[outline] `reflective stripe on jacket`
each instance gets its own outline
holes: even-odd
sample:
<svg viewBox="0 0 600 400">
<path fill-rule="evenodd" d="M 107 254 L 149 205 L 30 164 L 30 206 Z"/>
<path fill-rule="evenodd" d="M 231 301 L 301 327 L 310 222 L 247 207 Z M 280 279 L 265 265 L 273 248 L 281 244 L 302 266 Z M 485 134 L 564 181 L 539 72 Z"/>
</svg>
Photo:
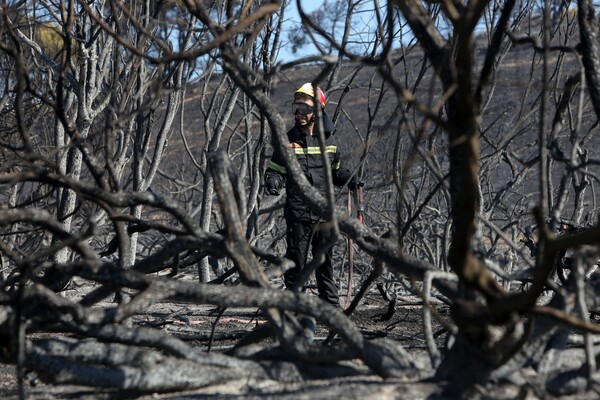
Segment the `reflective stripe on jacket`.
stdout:
<svg viewBox="0 0 600 400">
<path fill-rule="evenodd" d="M 340 155 L 334 135 L 330 132 L 326 132 L 325 138 L 325 151 L 328 162 L 324 165 L 318 137 L 306 135 L 298 125 L 287 132 L 289 144 L 297 158 L 301 168 L 310 183 L 324 195 L 326 191 L 326 179 L 325 168 L 331 168 L 334 186 L 342 186 L 351 175 L 350 171 L 344 168 L 340 168 Z M 321 215 L 321 211 L 312 209 L 303 199 L 300 190 L 291 179 L 286 179 L 287 172 L 283 158 L 277 148 L 268 164 L 266 175 L 267 180 L 275 178 L 281 185 L 285 179 L 287 197 L 284 212 L 286 219 L 297 220 L 305 220 L 317 221 Z"/>
</svg>

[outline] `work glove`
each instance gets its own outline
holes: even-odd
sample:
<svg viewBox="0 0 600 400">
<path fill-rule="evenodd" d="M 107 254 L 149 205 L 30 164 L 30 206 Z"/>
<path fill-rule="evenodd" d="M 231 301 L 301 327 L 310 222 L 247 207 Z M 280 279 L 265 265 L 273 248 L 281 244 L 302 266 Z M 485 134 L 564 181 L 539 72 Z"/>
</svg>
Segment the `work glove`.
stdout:
<svg viewBox="0 0 600 400">
<path fill-rule="evenodd" d="M 355 190 L 359 188 L 364 186 L 364 182 L 363 182 L 359 179 L 355 177 L 354 177 L 349 181 L 348 185 L 347 185 L 350 190 Z"/>
<path fill-rule="evenodd" d="M 271 195 L 279 195 L 280 193 L 279 182 L 280 184 L 279 180 L 274 177 L 269 177 L 266 179 L 265 190 L 266 194 Z"/>
</svg>

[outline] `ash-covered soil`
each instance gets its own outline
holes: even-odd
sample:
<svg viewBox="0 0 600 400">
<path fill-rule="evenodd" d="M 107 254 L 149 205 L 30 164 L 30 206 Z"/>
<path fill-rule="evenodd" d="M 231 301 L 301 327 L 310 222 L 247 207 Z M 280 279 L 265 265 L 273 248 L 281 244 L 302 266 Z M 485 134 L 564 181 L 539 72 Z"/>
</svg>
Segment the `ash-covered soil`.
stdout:
<svg viewBox="0 0 600 400">
<path fill-rule="evenodd" d="M 275 379 L 251 382 L 246 378 L 191 391 L 168 393 L 141 393 L 67 385 L 49 385 L 42 382 L 33 374 L 25 374 L 21 395 L 28 399 L 223 399 L 402 399 L 445 399 L 454 397 L 442 395 L 442 388 L 436 383 L 428 379 L 433 375 L 429 360 L 423 328 L 423 312 L 420 299 L 412 296 L 399 296 L 392 316 L 388 311 L 388 304 L 377 291 L 373 289 L 350 317 L 368 339 L 387 338 L 402 346 L 414 359 L 420 369 L 402 378 L 384 380 L 371 372 L 361 362 L 354 360 L 340 363 L 329 374 L 327 365 L 311 365 L 312 372 L 284 382 Z M 256 327 L 267 323 L 258 309 L 246 308 L 219 309 L 215 306 L 162 302 L 150 306 L 144 314 L 131 318 L 131 324 L 159 329 L 179 338 L 196 348 L 206 352 L 225 352 Z M 529 377 L 528 384 L 502 383 L 490 388 L 473 388 L 466 398 L 497 399 L 526 399 L 549 398 L 535 387 L 536 375 L 534 371 L 524 371 L 524 375 Z M 0 399 L 18 399 L 20 395 L 15 365 L 0 364 Z M 433 331 L 439 349 L 444 346 L 447 333 L 440 322 L 450 317 L 448 307 L 442 303 L 435 303 Z M 322 346 L 329 333 L 325 327 L 317 322 L 314 341 Z M 64 294 L 75 299 L 84 292 L 81 286 L 74 285 Z M 597 398 L 597 394 L 591 389 L 589 393 L 562 398 L 583 399 Z M 278 359 L 273 365 L 281 370 L 287 368 L 294 369 L 293 364 Z M 266 348 L 276 346 L 276 339 L 268 338 L 256 345 Z M 108 307 L 115 305 L 108 300 L 100 305 Z M 343 375 L 338 372 L 346 366 L 349 374 Z M 43 336 L 49 333 L 32 333 L 31 336 Z"/>
<path fill-rule="evenodd" d="M 66 385 L 54 386 L 43 383 L 34 374 L 26 373 L 23 380 L 22 395 L 29 399 L 58 399 L 81 398 L 89 399 L 116 398 L 154 398 L 173 399 L 196 398 L 337 398 L 341 396 L 349 398 L 394 398 L 399 393 L 407 394 L 416 391 L 410 398 L 423 397 L 417 394 L 433 393 L 437 390 L 434 384 L 411 382 L 412 388 L 397 392 L 397 386 L 408 382 L 385 381 L 373 374 L 359 361 L 347 361 L 348 371 L 352 371 L 351 375 L 340 378 L 337 372 L 327 379 L 300 379 L 296 382 L 279 382 L 275 380 L 263 382 L 230 382 L 226 385 L 214 386 L 186 393 L 135 393 Z M 221 309 L 215 306 L 164 302 L 159 302 L 148 308 L 145 313 L 131 318 L 131 324 L 160 329 L 205 352 L 227 352 L 242 338 L 258 326 L 267 323 L 257 308 L 235 308 Z M 417 298 L 404 298 L 398 300 L 394 313 L 390 316 L 388 310 L 388 303 L 374 290 L 361 303 L 350 317 L 368 339 L 385 338 L 394 340 L 416 357 L 424 368 L 429 364 L 422 325 L 422 309 Z M 19 388 L 15 365 L 0 364 L 0 398 L 19 399 Z M 64 292 L 64 296 L 77 300 L 86 291 L 85 283 L 76 281 Z M 329 333 L 325 326 L 317 321 L 314 340 L 318 344 L 323 344 Z M 266 348 L 277 344 L 275 338 L 266 338 L 257 345 Z M 435 327 L 441 345 L 446 335 L 440 324 Z M 107 299 L 99 306 L 108 307 L 115 306 L 111 299 Z M 440 304 L 439 315 L 443 317 L 448 310 Z M 327 371 L 327 366 L 314 366 L 318 371 Z M 29 337 L 49 335 L 43 333 L 31 333 Z M 325 372 L 320 376 L 327 377 Z"/>
</svg>

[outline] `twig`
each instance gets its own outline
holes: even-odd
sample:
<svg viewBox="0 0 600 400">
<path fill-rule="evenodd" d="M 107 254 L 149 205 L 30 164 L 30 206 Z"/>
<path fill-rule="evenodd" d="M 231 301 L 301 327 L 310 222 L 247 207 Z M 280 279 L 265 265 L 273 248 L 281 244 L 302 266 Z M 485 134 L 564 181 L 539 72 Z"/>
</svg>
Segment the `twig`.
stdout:
<svg viewBox="0 0 600 400">
<path fill-rule="evenodd" d="M 216 318 L 211 327 L 211 331 L 210 338 L 208 345 L 207 352 L 210 352 L 214 341 L 215 331 L 216 331 L 216 327 L 220 319 L 223 315 L 227 308 L 225 307 L 220 307 L 219 312 Z"/>
<path fill-rule="evenodd" d="M 590 323 L 589 313 L 585 297 L 585 269 L 583 263 L 584 254 L 582 249 L 577 249 L 576 255 L 575 276 L 576 298 L 580 314 L 583 321 L 588 324 Z M 587 381 L 588 387 L 591 385 L 594 374 L 596 370 L 596 362 L 592 335 L 588 332 L 584 333 L 585 352 L 588 366 L 587 371 Z"/>
<path fill-rule="evenodd" d="M 439 272 L 427 271 L 425 275 L 423 282 L 422 299 L 423 297 L 423 323 L 425 336 L 430 357 L 431 365 L 433 368 L 437 368 L 441 361 L 440 353 L 436 346 L 431 323 L 431 316 L 430 293 L 433 279 L 443 279 L 455 281 L 459 278 L 453 274 L 440 271 Z"/>
</svg>

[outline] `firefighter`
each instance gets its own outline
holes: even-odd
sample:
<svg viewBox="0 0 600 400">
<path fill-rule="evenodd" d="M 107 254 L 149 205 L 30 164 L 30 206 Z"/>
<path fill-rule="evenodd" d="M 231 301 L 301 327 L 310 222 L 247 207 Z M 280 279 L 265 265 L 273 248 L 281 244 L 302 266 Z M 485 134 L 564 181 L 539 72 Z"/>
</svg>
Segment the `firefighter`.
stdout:
<svg viewBox="0 0 600 400">
<path fill-rule="evenodd" d="M 322 193 L 326 193 L 326 179 L 325 168 L 331 168 L 334 186 L 342 187 L 345 183 L 352 191 L 363 184 L 352 176 L 348 169 L 340 168 L 340 157 L 334 136 L 335 130 L 334 124 L 325 111 L 326 97 L 321 89 L 317 88 L 315 95 L 312 83 L 305 83 L 294 93 L 293 110 L 295 125 L 288 133 L 289 145 L 298 160 L 302 170 L 310 183 Z M 330 240 L 333 232 L 322 219 L 321 210 L 315 210 L 303 200 L 300 189 L 291 179 L 286 179 L 286 168 L 282 157 L 277 148 L 269 162 L 265 177 L 265 191 L 271 195 L 278 195 L 284 186 L 286 190 L 286 202 L 284 208 L 284 216 L 287 227 L 287 250 L 286 257 L 292 260 L 295 266 L 284 273 L 285 288 L 291 289 L 300 273 L 307 265 L 308 246 L 312 246 L 313 257 L 317 248 L 323 248 Z M 332 247 L 328 244 L 324 262 L 314 270 L 320 299 L 339 307 L 338 289 L 335 281 L 332 260 Z M 315 123 L 315 107 L 320 107 L 322 111 L 325 141 L 328 164 L 324 165 Z"/>
</svg>

